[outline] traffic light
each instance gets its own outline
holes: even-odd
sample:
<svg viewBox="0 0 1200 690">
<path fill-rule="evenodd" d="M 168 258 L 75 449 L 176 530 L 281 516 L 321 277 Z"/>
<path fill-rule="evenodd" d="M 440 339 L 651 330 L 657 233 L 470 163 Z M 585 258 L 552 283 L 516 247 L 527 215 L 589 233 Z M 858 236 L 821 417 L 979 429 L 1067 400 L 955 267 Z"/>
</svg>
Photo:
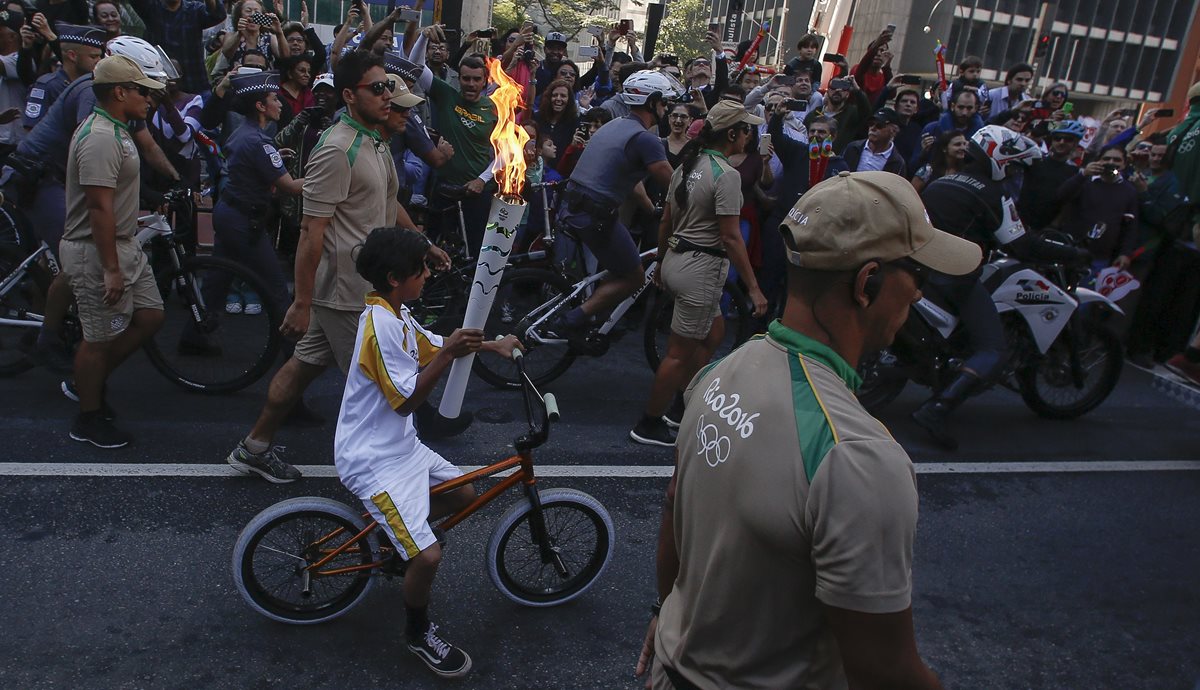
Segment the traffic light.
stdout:
<svg viewBox="0 0 1200 690">
<path fill-rule="evenodd" d="M 1048 33 L 1044 33 L 1038 38 L 1034 52 L 1034 61 L 1040 62 L 1048 56 L 1051 39 L 1051 35 Z"/>
</svg>

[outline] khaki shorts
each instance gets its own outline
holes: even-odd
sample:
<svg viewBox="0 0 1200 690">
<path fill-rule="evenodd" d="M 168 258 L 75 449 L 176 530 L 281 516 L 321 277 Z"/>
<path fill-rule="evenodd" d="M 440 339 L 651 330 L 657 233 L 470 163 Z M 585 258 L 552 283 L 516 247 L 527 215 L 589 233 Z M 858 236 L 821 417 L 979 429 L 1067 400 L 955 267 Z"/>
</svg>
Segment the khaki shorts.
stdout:
<svg viewBox="0 0 1200 690">
<path fill-rule="evenodd" d="M 104 274 L 98 250 L 92 241 L 61 240 L 59 247 L 59 258 L 75 297 L 84 341 L 98 343 L 111 341 L 127 329 L 136 310 L 147 309 L 163 310 L 162 298 L 145 254 L 134 239 L 117 239 L 118 263 L 124 278 L 125 290 L 118 302 L 112 306 L 104 303 Z"/>
<path fill-rule="evenodd" d="M 293 356 L 301 362 L 318 366 L 326 366 L 336 363 L 343 373 L 348 373 L 351 361 L 355 358 L 353 352 L 361 311 L 339 310 L 315 305 L 311 307 L 309 328 L 306 333 L 296 345 Z"/>
<path fill-rule="evenodd" d="M 682 337 L 699 340 L 707 339 L 713 322 L 720 313 L 720 303 L 730 264 L 727 259 L 695 251 L 679 252 L 670 250 L 661 264 L 663 286 L 674 296 L 675 303 L 671 327 L 672 332 Z"/>
</svg>

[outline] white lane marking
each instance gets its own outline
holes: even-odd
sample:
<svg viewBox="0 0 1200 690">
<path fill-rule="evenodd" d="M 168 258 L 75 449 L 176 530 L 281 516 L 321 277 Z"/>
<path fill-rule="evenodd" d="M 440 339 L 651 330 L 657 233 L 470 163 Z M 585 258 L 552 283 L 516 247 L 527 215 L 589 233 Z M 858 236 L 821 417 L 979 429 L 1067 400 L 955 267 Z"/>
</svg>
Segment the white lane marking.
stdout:
<svg viewBox="0 0 1200 690">
<path fill-rule="evenodd" d="M 1200 471 L 1200 461 L 1173 460 L 1117 461 L 999 462 L 915 463 L 917 473 L 934 475 L 955 474 L 1080 473 L 1125 472 Z M 207 477 L 244 476 L 225 464 L 162 463 L 158 464 L 114 463 L 40 463 L 4 462 L 0 465 L 0 476 L 63 477 Z M 582 465 L 538 465 L 535 472 L 542 477 L 621 478 L 665 478 L 671 475 L 672 467 L 662 465 L 640 466 Z M 336 478 L 336 468 L 331 465 L 297 465 L 298 469 L 308 478 Z M 465 473 L 481 468 L 479 466 L 460 466 Z"/>
</svg>

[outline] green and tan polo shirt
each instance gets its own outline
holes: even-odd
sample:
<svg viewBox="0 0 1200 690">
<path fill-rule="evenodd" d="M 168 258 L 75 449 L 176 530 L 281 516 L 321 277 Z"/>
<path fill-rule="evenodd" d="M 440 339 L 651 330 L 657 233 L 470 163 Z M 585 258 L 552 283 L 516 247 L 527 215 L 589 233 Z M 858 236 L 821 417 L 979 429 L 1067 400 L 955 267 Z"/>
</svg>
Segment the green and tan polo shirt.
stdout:
<svg viewBox="0 0 1200 690">
<path fill-rule="evenodd" d="M 677 442 L 677 484 L 673 526 L 681 567 L 672 591 L 663 604 L 655 644 L 659 660 L 702 688 L 843 689 L 847 683 L 835 641 L 823 615 L 822 604 L 869 613 L 894 613 L 910 607 L 912 548 L 918 509 L 914 469 L 908 456 L 883 425 L 864 410 L 853 393 L 860 381 L 855 371 L 830 348 L 776 322 L 761 335 L 697 375 L 685 393 L 686 407 Z"/>
<path fill-rule="evenodd" d="M 139 155 L 129 132 L 128 125 L 113 118 L 101 108 L 97 107 L 77 128 L 69 146 L 65 192 L 66 198 L 66 213 L 63 240 L 89 240 L 92 235 L 86 197 L 82 187 L 90 186 L 114 189 L 113 209 L 115 218 L 116 238 L 131 239 L 136 233 L 139 208 L 140 170 Z"/>
<path fill-rule="evenodd" d="M 686 180 L 683 179 L 683 167 L 677 168 L 673 174 L 668 199 L 671 205 L 672 229 L 674 235 L 698 245 L 708 247 L 722 247 L 718 216 L 740 216 L 743 200 L 740 175 L 723 154 L 712 149 L 704 149 Z M 679 184 L 686 184 L 688 191 L 688 204 L 682 208 L 675 202 L 675 191 Z"/>
<path fill-rule="evenodd" d="M 397 212 L 398 175 L 388 145 L 375 130 L 367 128 L 343 113 L 339 120 L 322 134 L 311 156 L 305 174 L 303 189 L 303 207 L 305 216 L 332 218 L 323 238 L 323 253 L 317 270 L 312 297 L 313 304 L 335 309 L 362 312 L 365 295 L 373 289 L 355 270 L 353 251 L 374 228 L 394 225 Z"/>
</svg>

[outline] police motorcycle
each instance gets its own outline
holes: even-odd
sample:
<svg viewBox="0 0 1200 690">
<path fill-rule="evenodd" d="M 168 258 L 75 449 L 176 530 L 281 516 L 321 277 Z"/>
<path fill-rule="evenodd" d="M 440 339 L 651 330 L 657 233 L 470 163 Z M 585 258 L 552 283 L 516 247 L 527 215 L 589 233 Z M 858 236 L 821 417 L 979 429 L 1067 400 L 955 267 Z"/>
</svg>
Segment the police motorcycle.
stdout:
<svg viewBox="0 0 1200 690">
<path fill-rule="evenodd" d="M 1086 267 L 1055 263 L 1038 265 L 1022 262 L 994 249 L 983 269 L 981 280 L 992 297 L 1003 322 L 1009 351 L 1006 367 L 993 383 L 1019 393 L 1027 406 L 1041 417 L 1060 419 L 1076 418 L 1098 407 L 1115 388 L 1123 366 L 1123 352 L 1118 338 L 1106 324 L 1110 316 L 1124 313 L 1111 299 L 1080 285 L 1089 275 Z M 889 348 L 867 356 L 858 369 L 864 380 L 857 394 L 864 407 L 874 413 L 895 399 L 910 380 L 937 393 L 955 379 L 970 348 L 958 318 L 939 302 L 939 295 L 926 289 Z"/>
</svg>

